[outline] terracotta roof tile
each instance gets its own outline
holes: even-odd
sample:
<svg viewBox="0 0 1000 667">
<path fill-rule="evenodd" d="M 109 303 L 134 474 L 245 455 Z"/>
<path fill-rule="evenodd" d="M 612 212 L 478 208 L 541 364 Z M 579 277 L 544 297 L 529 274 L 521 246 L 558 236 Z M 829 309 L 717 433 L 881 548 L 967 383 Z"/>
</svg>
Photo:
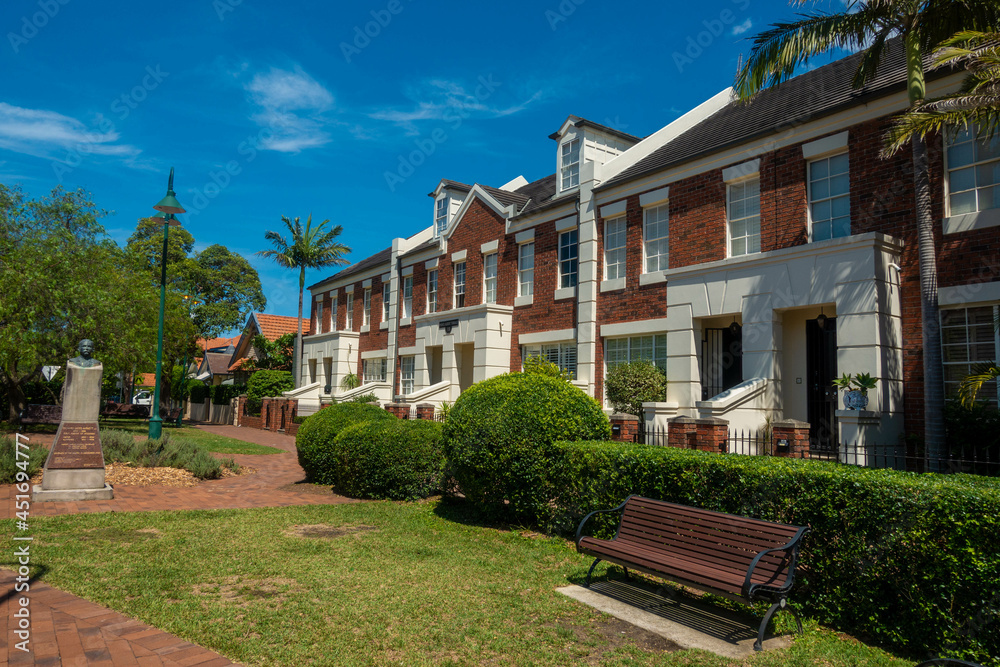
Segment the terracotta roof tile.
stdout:
<svg viewBox="0 0 1000 667">
<path fill-rule="evenodd" d="M 298 327 L 297 322 L 297 318 L 288 316 L 283 316 L 258 313 L 256 319 L 260 327 L 262 335 L 269 340 L 273 341 L 285 334 L 290 333 L 297 333 Z M 310 330 L 310 320 L 306 318 L 302 318 L 302 327 L 303 335 L 307 335 Z"/>
</svg>

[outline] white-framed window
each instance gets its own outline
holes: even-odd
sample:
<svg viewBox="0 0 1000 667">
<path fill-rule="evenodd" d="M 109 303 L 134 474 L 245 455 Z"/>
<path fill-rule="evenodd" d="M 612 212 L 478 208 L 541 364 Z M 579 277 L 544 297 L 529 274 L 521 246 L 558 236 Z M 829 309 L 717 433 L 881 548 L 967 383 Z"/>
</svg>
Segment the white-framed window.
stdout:
<svg viewBox="0 0 1000 667">
<path fill-rule="evenodd" d="M 338 298 L 334 296 L 331 303 L 331 331 L 336 331 L 338 326 Z"/>
<path fill-rule="evenodd" d="M 313 331 L 316 333 L 323 333 L 323 303 L 321 300 L 316 302 L 314 312 L 314 322 Z"/>
<path fill-rule="evenodd" d="M 626 239 L 627 221 L 624 216 L 605 221 L 604 257 L 605 263 L 604 279 L 609 280 L 625 278 L 626 262 Z"/>
<path fill-rule="evenodd" d="M 560 160 L 561 190 L 567 190 L 579 186 L 580 148 L 580 143 L 579 139 L 573 139 L 562 144 L 560 150 Z"/>
<path fill-rule="evenodd" d="M 814 160 L 808 163 L 809 180 L 808 191 L 811 241 L 818 241 L 847 236 L 851 234 L 850 223 L 849 162 L 847 152 Z"/>
<path fill-rule="evenodd" d="M 727 214 L 729 225 L 729 253 L 731 257 L 735 257 L 760 252 L 760 184 L 759 177 L 728 184 L 727 190 Z"/>
<path fill-rule="evenodd" d="M 412 315 L 413 280 L 412 275 L 403 277 L 403 291 L 402 310 L 401 319 L 409 319 Z"/>
<path fill-rule="evenodd" d="M 644 225 L 643 230 L 644 238 L 645 273 L 652 273 L 666 270 L 668 266 L 669 248 L 669 204 L 664 204 L 644 209 Z"/>
<path fill-rule="evenodd" d="M 560 343 L 558 344 L 548 344 L 537 346 L 522 346 L 522 368 L 524 361 L 533 356 L 540 357 L 559 366 L 560 370 L 568 372 L 575 380 L 577 371 L 577 347 L 575 343 Z"/>
<path fill-rule="evenodd" d="M 559 234 L 559 266 L 560 288 L 576 287 L 578 280 L 579 238 L 578 230 L 574 229 Z"/>
<path fill-rule="evenodd" d="M 447 227 L 448 222 L 449 204 L 449 198 L 446 196 L 436 201 L 435 216 L 435 226 L 436 234 L 440 235 L 444 233 Z"/>
<path fill-rule="evenodd" d="M 363 383 L 376 382 L 386 382 L 387 372 L 387 358 L 377 358 L 375 359 L 366 359 L 362 360 L 363 378 Z"/>
<path fill-rule="evenodd" d="M 430 270 L 427 275 L 427 313 L 433 313 L 437 312 L 438 278 L 438 270 Z"/>
<path fill-rule="evenodd" d="M 346 330 L 353 331 L 353 308 L 354 296 L 353 292 L 347 293 L 346 308 Z"/>
<path fill-rule="evenodd" d="M 975 123 L 958 131 L 948 145 L 947 154 L 949 215 L 960 215 L 1000 207 L 1000 134 L 996 135 L 989 141 L 977 141 L 978 129 Z"/>
<path fill-rule="evenodd" d="M 415 382 L 415 356 L 400 356 L 401 380 L 401 393 L 405 395 L 413 393 Z"/>
<path fill-rule="evenodd" d="M 362 326 L 370 325 L 371 317 L 371 312 L 372 288 L 365 288 L 363 299 L 363 319 Z"/>
<path fill-rule="evenodd" d="M 619 363 L 640 360 L 648 360 L 666 373 L 666 334 L 651 334 L 649 335 L 605 339 L 605 367 L 609 370 Z"/>
<path fill-rule="evenodd" d="M 498 254 L 494 252 L 484 256 L 484 303 L 496 303 L 497 299 L 497 264 Z"/>
<path fill-rule="evenodd" d="M 976 367 L 984 363 L 996 363 L 1000 358 L 1000 335 L 995 326 L 999 306 L 984 306 L 970 308 L 944 309 L 940 310 L 942 345 L 942 354 L 944 369 L 946 395 L 956 398 L 961 380 L 975 371 Z M 985 399 L 995 408 L 998 404 L 998 382 L 994 380 L 983 385 L 977 395 L 977 399 Z"/>
<path fill-rule="evenodd" d="M 391 302 L 391 284 L 388 282 L 384 282 L 382 288 L 382 302 L 383 322 L 388 322 L 391 314 L 390 306 Z"/>
<path fill-rule="evenodd" d="M 518 245 L 518 296 L 530 296 L 533 294 L 534 272 L 534 242 L 528 242 Z"/>
<path fill-rule="evenodd" d="M 454 264 L 454 308 L 461 308 L 465 307 L 466 286 L 466 263 L 465 261 Z"/>
</svg>

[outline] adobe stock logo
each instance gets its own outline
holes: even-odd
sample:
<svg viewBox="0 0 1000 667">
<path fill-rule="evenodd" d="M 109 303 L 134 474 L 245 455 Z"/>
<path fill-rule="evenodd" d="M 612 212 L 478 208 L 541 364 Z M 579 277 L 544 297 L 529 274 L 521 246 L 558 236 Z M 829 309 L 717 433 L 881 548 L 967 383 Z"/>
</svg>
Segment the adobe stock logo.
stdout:
<svg viewBox="0 0 1000 667">
<path fill-rule="evenodd" d="M 49 21 L 57 15 L 62 7 L 68 4 L 71 0 L 39 0 L 37 4 L 40 10 L 30 16 L 26 15 L 22 17 L 20 33 L 8 32 L 7 38 L 15 54 L 19 53 L 21 47 L 26 44 L 38 34 L 41 29 L 48 25 Z"/>
<path fill-rule="evenodd" d="M 373 20 L 365 22 L 363 26 L 357 24 L 353 30 L 353 39 L 351 43 L 341 42 L 339 47 L 347 63 L 351 63 L 354 56 L 358 55 L 371 44 L 373 39 L 377 38 L 391 23 L 394 17 L 402 13 L 405 8 L 401 0 L 389 0 L 385 8 L 377 10 L 371 10 L 370 14 Z"/>
</svg>

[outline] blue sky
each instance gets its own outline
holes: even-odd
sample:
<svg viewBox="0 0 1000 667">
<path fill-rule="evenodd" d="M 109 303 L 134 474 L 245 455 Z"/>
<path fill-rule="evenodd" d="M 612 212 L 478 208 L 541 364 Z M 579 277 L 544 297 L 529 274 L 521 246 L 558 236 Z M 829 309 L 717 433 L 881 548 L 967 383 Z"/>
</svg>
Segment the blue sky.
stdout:
<svg viewBox="0 0 1000 667">
<path fill-rule="evenodd" d="M 32 195 L 44 194 L 57 184 L 91 191 L 99 205 L 116 213 L 103 221 L 110 235 L 121 244 L 164 193 L 169 167 L 176 167 L 176 194 L 189 213 L 182 218 L 200 248 L 218 242 L 246 256 L 260 272 L 271 314 L 295 315 L 298 275 L 252 256 L 265 246 L 264 232 L 279 229 L 281 216 L 327 219 L 344 226 L 342 238 L 355 262 L 432 223 L 431 191 L 441 178 L 500 185 L 522 174 L 530 181 L 554 172 L 555 144 L 546 137 L 571 113 L 644 137 L 732 83 L 740 54 L 758 30 L 794 15 L 795 7 L 771 0 L 706 0 L 696 3 L 571 0 L 483 4 L 405 0 L 335 3 L 306 0 L 178 0 L 170 4 L 69 0 L 6 0 L 0 9 L 3 39 L 0 45 L 0 183 L 21 185 Z M 307 285 L 333 271 L 309 271 Z M 830 10 L 829 2 L 810 6 Z"/>
</svg>

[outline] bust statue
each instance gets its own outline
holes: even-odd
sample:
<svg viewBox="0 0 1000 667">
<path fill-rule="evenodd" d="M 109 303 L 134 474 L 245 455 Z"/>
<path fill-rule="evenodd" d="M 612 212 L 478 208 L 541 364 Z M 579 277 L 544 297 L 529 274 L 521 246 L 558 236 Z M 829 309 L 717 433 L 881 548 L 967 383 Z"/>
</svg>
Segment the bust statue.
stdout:
<svg viewBox="0 0 1000 667">
<path fill-rule="evenodd" d="M 86 368 L 92 367 L 100 365 L 100 361 L 93 358 L 94 344 L 90 339 L 84 339 L 80 341 L 78 348 L 80 355 L 69 360 L 70 364 Z"/>
</svg>

